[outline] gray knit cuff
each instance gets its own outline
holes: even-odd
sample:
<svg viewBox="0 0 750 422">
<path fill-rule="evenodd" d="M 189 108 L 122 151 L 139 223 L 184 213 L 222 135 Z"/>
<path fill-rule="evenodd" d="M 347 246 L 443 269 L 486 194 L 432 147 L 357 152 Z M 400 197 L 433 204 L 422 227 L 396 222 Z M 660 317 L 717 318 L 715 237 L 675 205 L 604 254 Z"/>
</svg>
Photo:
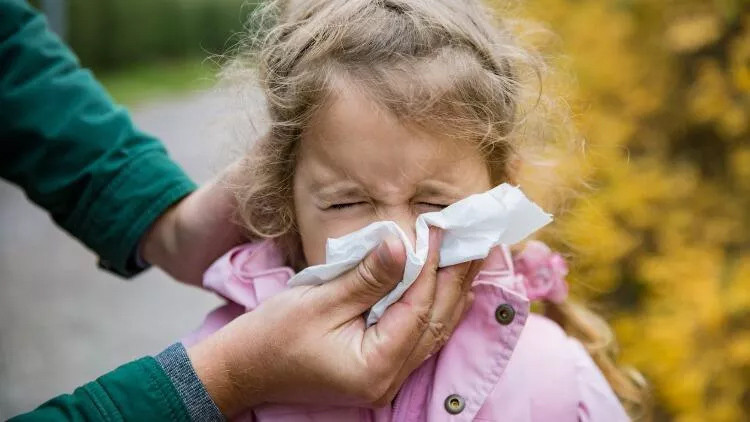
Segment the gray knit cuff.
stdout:
<svg viewBox="0 0 750 422">
<path fill-rule="evenodd" d="M 181 343 L 175 343 L 156 356 L 155 358 L 172 382 L 187 410 L 192 421 L 225 421 L 224 417 L 206 390 L 204 386 L 196 374 L 184 347 Z"/>
</svg>

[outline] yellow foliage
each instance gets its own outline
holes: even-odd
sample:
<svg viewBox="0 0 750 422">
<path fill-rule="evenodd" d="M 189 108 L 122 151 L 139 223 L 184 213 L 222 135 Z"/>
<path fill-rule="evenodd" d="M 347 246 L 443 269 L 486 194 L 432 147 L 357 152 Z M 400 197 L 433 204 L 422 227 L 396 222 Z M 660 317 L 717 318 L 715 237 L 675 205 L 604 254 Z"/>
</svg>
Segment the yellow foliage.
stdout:
<svg viewBox="0 0 750 422">
<path fill-rule="evenodd" d="M 552 64 L 575 76 L 564 94 L 572 105 L 578 127 L 586 141 L 585 157 L 563 163 L 565 177 L 559 181 L 575 190 L 577 179 L 585 178 L 590 186 L 568 203 L 549 241 L 571 249 L 573 294 L 594 303 L 611 322 L 621 347 L 621 362 L 639 369 L 650 383 L 654 401 L 654 419 L 682 421 L 737 421 L 750 419 L 750 183 L 750 6 L 743 0 L 692 0 L 670 1 L 640 0 L 527 0 L 523 15 L 544 22 L 559 38 L 555 52 L 565 56 Z M 493 0 L 500 10 L 504 1 Z"/>
<path fill-rule="evenodd" d="M 721 29 L 718 17 L 713 14 L 703 14 L 701 15 L 689 15 L 678 19 L 671 23 L 665 32 L 665 37 L 668 44 L 671 48 L 677 51 L 694 51 L 713 42 L 719 37 Z"/>
</svg>

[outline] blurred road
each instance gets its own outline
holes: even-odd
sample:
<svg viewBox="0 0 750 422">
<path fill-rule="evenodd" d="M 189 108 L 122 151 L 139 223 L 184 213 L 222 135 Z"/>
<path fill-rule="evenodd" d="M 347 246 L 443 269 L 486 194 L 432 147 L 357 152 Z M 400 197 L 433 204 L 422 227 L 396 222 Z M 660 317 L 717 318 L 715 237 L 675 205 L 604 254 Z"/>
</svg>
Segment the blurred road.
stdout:
<svg viewBox="0 0 750 422">
<path fill-rule="evenodd" d="M 174 282 L 161 272 L 153 269 L 131 281 L 125 281 L 97 269 L 95 256 L 56 227 L 44 212 L 32 205 L 16 187 L 0 181 L 0 420 L 30 409 L 55 395 L 66 392 L 132 359 L 157 352 L 197 326 L 207 311 L 221 302 L 212 295 Z M 246 147 L 233 137 L 228 118 L 229 105 L 219 93 L 204 91 L 181 98 L 151 103 L 137 108 L 133 112 L 135 121 L 141 128 L 158 136 L 166 143 L 171 155 L 197 182 L 207 181 Z"/>
</svg>

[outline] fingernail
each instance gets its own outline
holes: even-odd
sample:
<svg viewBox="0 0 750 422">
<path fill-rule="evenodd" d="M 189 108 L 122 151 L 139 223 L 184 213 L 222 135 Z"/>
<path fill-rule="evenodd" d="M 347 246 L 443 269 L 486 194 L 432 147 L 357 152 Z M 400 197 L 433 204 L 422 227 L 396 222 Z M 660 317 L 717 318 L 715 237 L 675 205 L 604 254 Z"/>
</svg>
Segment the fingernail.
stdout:
<svg viewBox="0 0 750 422">
<path fill-rule="evenodd" d="M 394 263 L 393 254 L 391 251 L 391 248 L 389 243 L 393 241 L 393 239 L 387 238 L 382 241 L 379 245 L 376 252 L 379 260 L 382 265 L 387 268 L 391 266 Z"/>
</svg>

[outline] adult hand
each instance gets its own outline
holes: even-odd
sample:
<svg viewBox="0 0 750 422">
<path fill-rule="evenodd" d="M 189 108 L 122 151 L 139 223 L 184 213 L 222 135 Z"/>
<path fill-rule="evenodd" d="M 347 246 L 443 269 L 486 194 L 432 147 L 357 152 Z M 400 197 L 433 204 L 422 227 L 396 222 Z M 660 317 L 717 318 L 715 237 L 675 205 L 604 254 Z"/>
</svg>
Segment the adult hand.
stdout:
<svg viewBox="0 0 750 422">
<path fill-rule="evenodd" d="M 241 227 L 232 222 L 235 209 L 235 199 L 227 187 L 233 176 L 239 169 L 239 165 L 233 165 L 215 181 L 209 182 L 168 209 L 161 217 L 157 219 L 143 238 L 141 245 L 141 251 L 146 261 L 161 268 L 175 279 L 200 287 L 203 274 L 210 264 L 233 247 L 245 241 Z"/>
<path fill-rule="evenodd" d="M 239 317 L 188 351 L 197 374 L 223 413 L 228 416 L 263 402 L 286 403 L 309 403 L 379 407 L 390 403 L 409 374 L 445 343 L 472 301 L 470 286 L 483 262 L 476 261 L 438 269 L 439 249 L 442 236 L 439 230 L 431 229 L 427 261 L 416 281 L 399 301 L 389 307 L 377 324 L 368 328 L 362 314 L 394 287 L 402 277 L 405 261 L 404 246 L 398 239 L 386 240 L 353 270 L 324 285 L 295 287 L 269 299 L 254 311 Z"/>
</svg>

